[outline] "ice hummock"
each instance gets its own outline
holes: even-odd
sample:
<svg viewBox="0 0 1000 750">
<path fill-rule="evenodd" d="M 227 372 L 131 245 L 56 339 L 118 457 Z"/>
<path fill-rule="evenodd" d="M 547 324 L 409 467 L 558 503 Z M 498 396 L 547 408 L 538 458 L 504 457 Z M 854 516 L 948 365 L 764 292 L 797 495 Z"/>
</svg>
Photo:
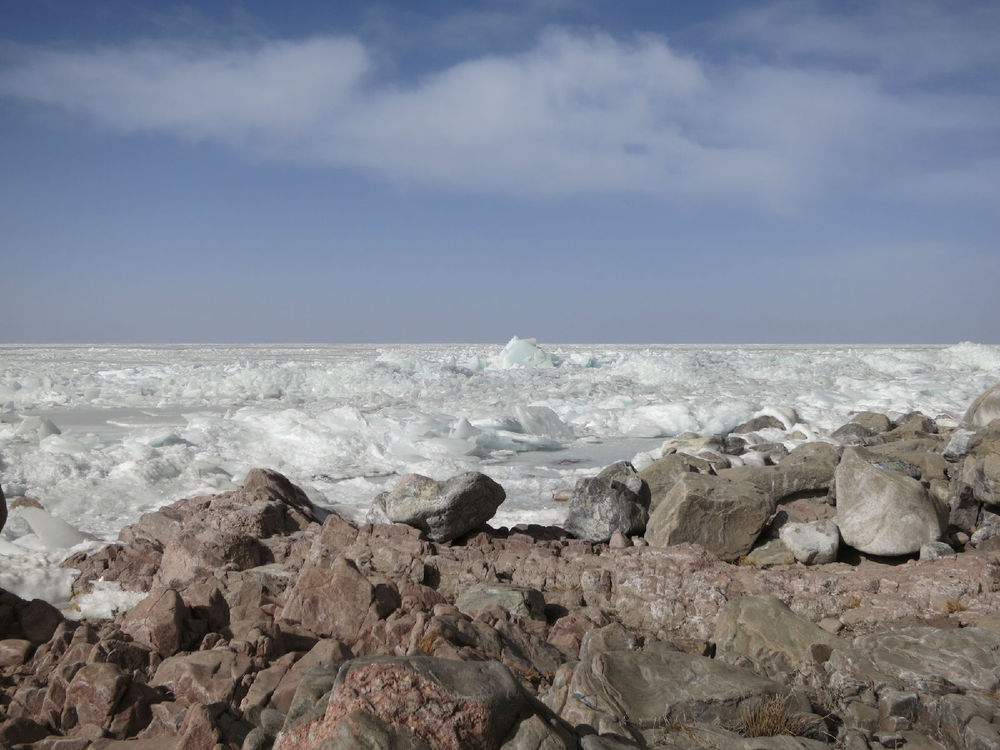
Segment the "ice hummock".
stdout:
<svg viewBox="0 0 1000 750">
<path fill-rule="evenodd" d="M 494 361 L 496 366 L 503 369 L 519 367 L 525 368 L 530 367 L 550 367 L 558 364 L 558 360 L 538 346 L 535 338 L 522 339 L 514 335 Z"/>
</svg>

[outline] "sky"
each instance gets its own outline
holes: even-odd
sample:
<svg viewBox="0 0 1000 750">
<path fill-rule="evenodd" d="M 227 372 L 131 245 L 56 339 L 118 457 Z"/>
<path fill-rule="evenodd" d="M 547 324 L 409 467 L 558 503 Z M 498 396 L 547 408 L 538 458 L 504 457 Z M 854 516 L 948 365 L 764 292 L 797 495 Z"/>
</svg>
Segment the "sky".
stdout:
<svg viewBox="0 0 1000 750">
<path fill-rule="evenodd" d="M 956 0 L 808 0 L 784 2 L 538 0 L 354 2 L 144 2 L 140 0 L 0 0 L 0 343 L 226 342 L 503 342 L 515 335 L 551 342 L 692 343 L 1000 343 L 1000 3 Z"/>
</svg>

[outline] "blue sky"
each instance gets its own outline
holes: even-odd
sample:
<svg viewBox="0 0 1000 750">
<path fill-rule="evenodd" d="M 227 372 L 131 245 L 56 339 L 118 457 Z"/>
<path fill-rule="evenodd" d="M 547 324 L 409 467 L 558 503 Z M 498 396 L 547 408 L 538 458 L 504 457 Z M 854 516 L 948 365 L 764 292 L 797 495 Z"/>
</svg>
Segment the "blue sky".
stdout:
<svg viewBox="0 0 1000 750">
<path fill-rule="evenodd" d="M 1000 249 L 1000 5 L 987 2 L 589 2 L 585 0 L 498 0 L 484 3 L 218 2 L 195 4 L 0 0 L 0 342 L 271 341 L 311 342 L 504 341 L 515 334 L 553 342 L 1000 343 Z"/>
</svg>

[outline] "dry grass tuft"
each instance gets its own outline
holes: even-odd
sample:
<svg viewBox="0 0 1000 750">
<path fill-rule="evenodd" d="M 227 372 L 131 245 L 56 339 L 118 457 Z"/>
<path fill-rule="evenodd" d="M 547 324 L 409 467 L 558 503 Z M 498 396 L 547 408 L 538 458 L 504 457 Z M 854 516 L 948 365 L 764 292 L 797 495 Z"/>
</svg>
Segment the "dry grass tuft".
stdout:
<svg viewBox="0 0 1000 750">
<path fill-rule="evenodd" d="M 947 614 L 953 614 L 966 611 L 969 607 L 957 599 L 949 599 L 944 602 L 944 608 Z"/>
<path fill-rule="evenodd" d="M 810 736 L 816 732 L 815 720 L 808 716 L 792 713 L 789 709 L 788 696 L 772 696 L 758 701 L 747 702 L 741 709 L 740 716 L 732 730 L 745 737 L 767 737 L 779 735 Z"/>
</svg>

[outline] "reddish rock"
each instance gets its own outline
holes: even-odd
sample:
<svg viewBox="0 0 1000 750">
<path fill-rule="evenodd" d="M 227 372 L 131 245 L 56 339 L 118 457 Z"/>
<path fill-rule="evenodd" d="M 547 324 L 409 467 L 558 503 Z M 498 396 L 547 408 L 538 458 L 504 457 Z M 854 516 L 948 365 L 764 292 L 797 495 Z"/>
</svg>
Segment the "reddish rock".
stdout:
<svg viewBox="0 0 1000 750">
<path fill-rule="evenodd" d="M 362 575 L 351 561 L 341 556 L 334 563 L 332 569 L 307 567 L 300 572 L 280 614 L 279 623 L 318 636 L 335 638 L 350 644 L 356 641 L 365 623 L 373 619 L 384 619 L 399 605 L 398 592 L 394 600 L 384 586 L 381 592 Z"/>
<path fill-rule="evenodd" d="M 148 647 L 164 657 L 172 656 L 182 648 L 184 622 L 187 616 L 187 608 L 177 591 L 173 589 L 153 589 L 147 597 L 127 613 L 122 624 L 122 630 L 137 642 Z"/>
<path fill-rule="evenodd" d="M 90 724 L 103 728 L 109 724 L 119 700 L 124 694 L 128 685 L 128 679 L 116 665 L 105 663 L 97 663 L 84 666 L 75 673 L 66 690 L 65 705 L 61 719 L 61 725 L 64 730 L 71 730 L 75 727 Z"/>
<path fill-rule="evenodd" d="M 311 650 L 292 664 L 272 692 L 269 705 L 282 713 L 288 713 L 295 691 L 303 677 L 312 667 L 324 665 L 339 665 L 354 657 L 349 648 L 339 641 L 331 639 L 325 639 L 317 642 Z"/>
<path fill-rule="evenodd" d="M 168 687 L 175 697 L 184 698 L 193 703 L 205 704 L 238 701 L 246 691 L 248 685 L 243 681 L 251 669 L 251 658 L 223 649 L 215 649 L 173 656 L 163 661 L 156 670 L 150 685 Z"/>
<path fill-rule="evenodd" d="M 318 747 L 325 738 L 335 736 L 340 725 L 354 712 L 360 711 L 373 716 L 385 725 L 403 727 L 428 745 L 431 750 L 465 750 L 469 748 L 496 750 L 511 729 L 529 710 L 526 698 L 508 670 L 497 662 L 458 662 L 422 657 L 407 659 L 378 658 L 357 660 L 344 665 L 339 673 L 323 717 L 284 731 L 277 740 L 273 750 L 289 750 Z"/>
</svg>

